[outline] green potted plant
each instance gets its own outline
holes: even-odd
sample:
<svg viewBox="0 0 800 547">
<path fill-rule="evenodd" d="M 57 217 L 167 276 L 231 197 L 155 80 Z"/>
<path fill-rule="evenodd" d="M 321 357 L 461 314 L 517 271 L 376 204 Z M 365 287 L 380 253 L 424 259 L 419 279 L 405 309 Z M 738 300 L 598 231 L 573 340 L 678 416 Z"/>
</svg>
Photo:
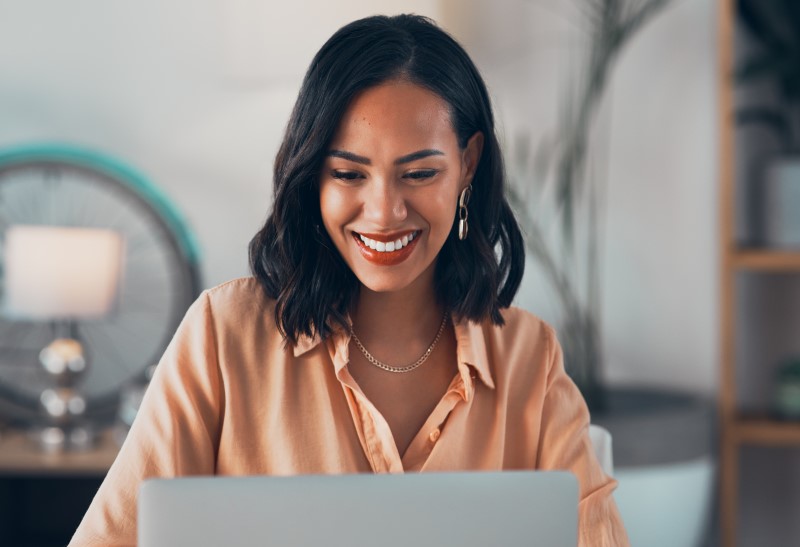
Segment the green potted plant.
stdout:
<svg viewBox="0 0 800 547">
<path fill-rule="evenodd" d="M 602 381 L 602 358 L 600 312 L 599 263 L 600 205 L 603 199 L 602 177 L 591 176 L 593 127 L 619 55 L 635 34 L 666 6 L 671 0 L 577 0 L 585 16 L 588 30 L 583 64 L 563 96 L 563 104 L 559 105 L 560 118 L 553 134 L 546 137 L 530 162 L 525 149 L 516 160 L 515 183 L 510 185 L 509 192 L 523 230 L 527 249 L 538 262 L 557 296 L 561 313 L 558 332 L 564 351 L 566 369 L 581 391 L 591 410 L 602 411 L 607 403 L 606 390 Z M 552 227 L 543 225 L 537 206 L 541 206 L 544 195 L 556 196 L 544 206 L 555 212 L 559 221 L 555 245 L 549 235 Z"/>
<path fill-rule="evenodd" d="M 768 129 L 776 143 L 777 153 L 765 160 L 755 183 L 755 205 L 759 210 L 752 212 L 761 233 L 754 236 L 755 242 L 772 247 L 800 248 L 800 181 L 800 4 L 795 0 L 737 0 L 737 12 L 743 28 L 752 42 L 752 51 L 736 66 L 735 80 L 746 89 L 753 84 L 767 84 L 773 93 L 761 94 L 756 100 L 737 109 L 736 120 L 741 127 L 757 125 Z"/>
<path fill-rule="evenodd" d="M 690 393 L 678 393 L 654 387 L 609 388 L 603 381 L 600 277 L 600 244 L 602 205 L 607 198 L 603 178 L 594 167 L 596 119 L 619 56 L 632 37 L 668 5 L 670 0 L 576 0 L 586 18 L 581 28 L 588 28 L 582 65 L 560 97 L 557 126 L 532 150 L 525 142 L 512 162 L 509 192 L 525 237 L 526 247 L 541 270 L 558 302 L 560 317 L 555 323 L 564 352 L 564 365 L 589 405 L 592 422 L 609 429 L 613 440 L 614 473 L 620 484 L 615 496 L 633 545 L 698 545 L 708 525 L 713 484 L 714 403 Z"/>
<path fill-rule="evenodd" d="M 776 374 L 776 383 L 774 395 L 774 410 L 780 418 L 791 420 L 800 420 L 800 356 L 787 360 L 780 366 Z"/>
</svg>

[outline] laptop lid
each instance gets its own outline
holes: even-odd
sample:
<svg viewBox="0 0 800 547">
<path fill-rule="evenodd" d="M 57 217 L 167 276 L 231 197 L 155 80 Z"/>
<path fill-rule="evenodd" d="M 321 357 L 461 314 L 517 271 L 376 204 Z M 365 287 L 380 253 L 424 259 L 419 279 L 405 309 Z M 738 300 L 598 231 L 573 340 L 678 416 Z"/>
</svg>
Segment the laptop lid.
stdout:
<svg viewBox="0 0 800 547">
<path fill-rule="evenodd" d="M 201 477 L 147 480 L 142 485 L 139 498 L 138 543 L 140 547 L 222 546 L 370 547 L 433 546 L 485 547 L 489 545 L 571 547 L 577 545 L 577 520 L 578 486 L 576 478 L 569 472 L 508 471 L 504 472 L 483 472 L 423 473 L 388 475 L 369 474 L 278 477 Z"/>
</svg>

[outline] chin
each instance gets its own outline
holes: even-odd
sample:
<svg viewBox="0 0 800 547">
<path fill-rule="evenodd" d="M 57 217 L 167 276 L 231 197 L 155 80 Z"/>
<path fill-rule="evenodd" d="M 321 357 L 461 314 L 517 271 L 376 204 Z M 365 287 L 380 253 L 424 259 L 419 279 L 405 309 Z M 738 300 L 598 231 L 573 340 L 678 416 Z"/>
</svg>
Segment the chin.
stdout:
<svg viewBox="0 0 800 547">
<path fill-rule="evenodd" d="M 413 282 L 413 280 L 409 280 L 404 277 L 401 280 L 398 276 L 388 275 L 368 275 L 362 276 L 356 275 L 362 286 L 370 291 L 377 293 L 392 293 L 401 291 L 409 287 Z"/>
<path fill-rule="evenodd" d="M 435 261 L 426 267 L 419 264 L 408 264 L 409 268 L 387 267 L 369 267 L 353 271 L 363 287 L 372 292 L 385 294 L 401 292 L 421 283 L 434 283 L 433 269 L 435 265 Z"/>
</svg>

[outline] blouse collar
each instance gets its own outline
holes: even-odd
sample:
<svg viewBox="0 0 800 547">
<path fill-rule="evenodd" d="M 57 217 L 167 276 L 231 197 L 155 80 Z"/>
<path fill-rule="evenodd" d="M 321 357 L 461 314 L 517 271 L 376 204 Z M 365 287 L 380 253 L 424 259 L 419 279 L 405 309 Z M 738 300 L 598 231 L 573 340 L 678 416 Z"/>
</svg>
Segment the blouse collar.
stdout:
<svg viewBox="0 0 800 547">
<path fill-rule="evenodd" d="M 467 320 L 459 320 L 451 315 L 457 346 L 457 355 L 458 363 L 470 366 L 476 370 L 481 381 L 488 387 L 494 389 L 495 385 L 492 377 L 485 340 L 484 325 Z M 334 347 L 334 363 L 337 374 L 349 361 L 349 344 L 351 336 L 349 330 L 336 324 L 330 337 Z M 294 356 L 298 357 L 317 347 L 323 340 L 316 334 L 312 336 L 300 335 L 293 349 Z"/>
</svg>

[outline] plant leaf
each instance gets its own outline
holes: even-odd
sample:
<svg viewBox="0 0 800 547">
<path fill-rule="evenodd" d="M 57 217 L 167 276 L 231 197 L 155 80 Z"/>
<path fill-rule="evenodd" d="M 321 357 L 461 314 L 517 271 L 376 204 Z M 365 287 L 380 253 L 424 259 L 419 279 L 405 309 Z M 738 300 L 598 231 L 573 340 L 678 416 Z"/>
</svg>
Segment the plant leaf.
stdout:
<svg viewBox="0 0 800 547">
<path fill-rule="evenodd" d="M 752 36 L 763 44 L 765 48 L 773 52 L 787 49 L 787 45 L 781 40 L 772 22 L 768 21 L 768 17 L 763 10 L 764 4 L 770 3 L 762 0 L 738 0 L 737 5 L 737 12 L 741 20 Z M 789 3 L 796 2 L 796 0 L 789 0 Z M 785 6 L 782 11 L 786 11 Z"/>
<path fill-rule="evenodd" d="M 777 57 L 774 53 L 766 53 L 744 62 L 735 70 L 734 75 L 736 81 L 743 83 L 754 81 L 765 78 L 775 77 L 782 64 L 782 60 Z"/>
<path fill-rule="evenodd" d="M 761 107 L 745 107 L 736 111 L 736 123 L 741 126 L 752 124 L 762 124 L 775 131 L 788 147 L 792 141 L 792 134 L 791 125 L 785 113 L 777 108 Z"/>
</svg>

